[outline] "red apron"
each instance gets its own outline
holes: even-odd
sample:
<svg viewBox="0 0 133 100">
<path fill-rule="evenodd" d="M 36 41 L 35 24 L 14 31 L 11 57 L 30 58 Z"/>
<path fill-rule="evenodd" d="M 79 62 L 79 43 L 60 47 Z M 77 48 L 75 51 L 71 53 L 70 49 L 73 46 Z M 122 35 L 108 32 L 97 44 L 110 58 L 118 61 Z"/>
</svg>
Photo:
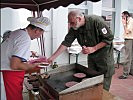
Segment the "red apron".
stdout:
<svg viewBox="0 0 133 100">
<path fill-rule="evenodd" d="M 22 92 L 23 90 L 23 83 L 25 71 L 12 71 L 6 70 L 1 72 L 3 73 L 3 78 L 6 92 L 6 96 L 7 100 L 23 100 Z"/>
</svg>

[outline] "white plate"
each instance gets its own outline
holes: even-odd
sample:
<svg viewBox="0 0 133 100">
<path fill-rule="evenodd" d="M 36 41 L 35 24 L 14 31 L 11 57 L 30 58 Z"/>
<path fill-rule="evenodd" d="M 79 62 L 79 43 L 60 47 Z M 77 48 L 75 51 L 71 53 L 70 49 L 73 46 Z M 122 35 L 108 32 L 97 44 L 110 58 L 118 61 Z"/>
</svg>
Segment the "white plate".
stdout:
<svg viewBox="0 0 133 100">
<path fill-rule="evenodd" d="M 47 66 L 37 66 L 40 68 L 45 68 L 49 66 Z"/>
<path fill-rule="evenodd" d="M 49 63 L 39 63 L 41 64 L 37 67 L 42 67 L 40 68 L 44 67 L 44 68 L 49 66 Z"/>
</svg>

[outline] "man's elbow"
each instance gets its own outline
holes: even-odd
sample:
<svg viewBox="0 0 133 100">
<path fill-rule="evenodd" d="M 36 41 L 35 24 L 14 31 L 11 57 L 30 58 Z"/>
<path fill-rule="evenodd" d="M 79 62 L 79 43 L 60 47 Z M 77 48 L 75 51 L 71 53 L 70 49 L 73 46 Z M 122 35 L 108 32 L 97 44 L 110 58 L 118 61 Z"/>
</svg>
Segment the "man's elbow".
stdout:
<svg viewBox="0 0 133 100">
<path fill-rule="evenodd" d="M 21 60 L 20 59 L 16 57 L 12 57 L 10 61 L 10 68 L 14 70 L 19 70 L 21 68 L 19 68 L 21 65 Z"/>
</svg>

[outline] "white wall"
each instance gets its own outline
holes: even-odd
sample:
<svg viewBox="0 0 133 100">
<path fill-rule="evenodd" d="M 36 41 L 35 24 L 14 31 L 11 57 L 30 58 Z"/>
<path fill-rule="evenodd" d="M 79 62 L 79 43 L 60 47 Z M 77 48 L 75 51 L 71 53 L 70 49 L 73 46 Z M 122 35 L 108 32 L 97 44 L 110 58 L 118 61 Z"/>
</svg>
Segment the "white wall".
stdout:
<svg viewBox="0 0 133 100">
<path fill-rule="evenodd" d="M 30 12 L 31 11 L 29 11 L 25 9 L 14 10 L 10 8 L 3 8 L 5 9 L 0 9 L 1 11 L 1 35 L 3 35 L 3 33 L 7 30 L 14 30 L 20 28 L 24 28 L 24 24 L 27 25 L 27 23 L 22 23 L 27 21 L 24 20 L 26 20 L 26 16 L 28 16 Z M 22 15 L 20 17 L 20 13 L 18 12 L 22 12 Z M 23 14 L 24 11 L 26 13 Z"/>
<path fill-rule="evenodd" d="M 51 50 L 52 50 L 51 54 L 54 53 L 64 39 L 64 38 L 68 31 L 68 26 L 67 22 L 68 23 L 67 19 L 68 9 L 66 8 L 60 7 L 56 9 L 53 9 L 53 14 L 52 12 L 53 17 L 52 22 L 53 20 L 52 25 L 53 25 L 52 28 L 52 39 L 51 37 L 52 41 L 52 45 L 51 43 L 52 47 Z M 67 63 L 67 55 L 68 57 L 67 53 L 63 52 L 55 61 L 57 61 L 57 63 Z"/>
<path fill-rule="evenodd" d="M 131 13 L 133 13 L 133 0 L 128 0 L 128 11 Z"/>
<path fill-rule="evenodd" d="M 123 28 L 121 18 L 121 13 L 126 10 L 127 12 L 128 10 L 128 0 L 114 0 L 116 1 L 115 5 L 116 9 L 115 24 L 115 33 L 116 37 L 124 37 L 122 36 L 123 32 Z"/>
<path fill-rule="evenodd" d="M 102 15 L 102 1 L 98 1 L 100 2 L 94 2 L 93 5 L 93 14 L 100 16 Z"/>
</svg>

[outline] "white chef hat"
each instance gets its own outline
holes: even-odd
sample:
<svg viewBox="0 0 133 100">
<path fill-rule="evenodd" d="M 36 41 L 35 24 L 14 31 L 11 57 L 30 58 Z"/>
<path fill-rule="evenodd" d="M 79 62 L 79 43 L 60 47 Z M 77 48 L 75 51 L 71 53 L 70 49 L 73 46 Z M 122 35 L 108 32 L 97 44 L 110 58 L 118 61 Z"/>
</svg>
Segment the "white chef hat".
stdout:
<svg viewBox="0 0 133 100">
<path fill-rule="evenodd" d="M 50 22 L 49 18 L 45 17 L 37 17 L 39 18 L 32 17 L 28 17 L 27 20 L 31 22 L 29 23 L 44 30 L 46 30 L 46 28 L 50 23 Z"/>
</svg>

